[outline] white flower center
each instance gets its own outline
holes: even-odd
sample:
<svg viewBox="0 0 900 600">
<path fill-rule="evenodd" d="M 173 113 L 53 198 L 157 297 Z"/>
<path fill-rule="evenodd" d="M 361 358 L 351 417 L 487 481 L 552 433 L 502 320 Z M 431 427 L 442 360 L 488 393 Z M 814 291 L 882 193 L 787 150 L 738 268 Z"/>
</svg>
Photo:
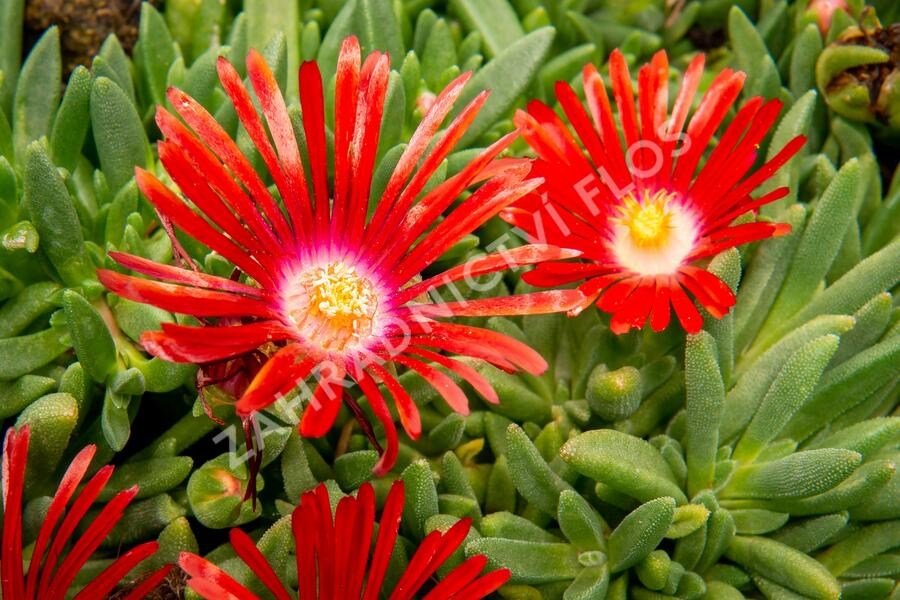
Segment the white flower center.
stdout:
<svg viewBox="0 0 900 600">
<path fill-rule="evenodd" d="M 613 237 L 611 247 L 617 259 L 622 266 L 641 275 L 673 274 L 694 248 L 697 236 L 697 228 L 695 220 L 681 205 L 673 201 L 675 194 L 659 191 L 652 195 L 645 190 L 639 201 L 631 192 L 623 200 L 617 209 L 621 215 L 613 219 Z"/>
<path fill-rule="evenodd" d="M 285 295 L 285 309 L 288 317 L 296 326 L 301 336 L 309 342 L 319 346 L 326 351 L 341 351 L 358 344 L 372 333 L 378 310 L 378 295 L 375 285 L 352 265 L 337 261 L 309 268 L 301 272 L 293 281 Z"/>
</svg>

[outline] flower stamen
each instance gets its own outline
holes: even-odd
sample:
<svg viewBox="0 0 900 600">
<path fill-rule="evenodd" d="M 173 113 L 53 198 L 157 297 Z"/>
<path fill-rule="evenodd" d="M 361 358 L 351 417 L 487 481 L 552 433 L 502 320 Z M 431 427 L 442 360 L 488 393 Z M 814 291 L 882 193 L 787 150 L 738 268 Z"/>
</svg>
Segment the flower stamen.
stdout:
<svg viewBox="0 0 900 600">
<path fill-rule="evenodd" d="M 645 190 L 641 201 L 637 200 L 631 191 L 624 199 L 621 205 L 616 207 L 621 216 L 613 219 L 613 221 L 627 227 L 634 242 L 640 248 L 659 248 L 667 244 L 673 225 L 673 213 L 668 205 L 676 194 L 660 191 L 651 196 L 649 192 Z"/>
<path fill-rule="evenodd" d="M 353 266 L 339 261 L 313 267 L 301 273 L 287 298 L 287 313 L 306 339 L 316 343 L 326 351 L 340 351 L 371 334 L 378 306 L 378 296 L 375 286 Z"/>
</svg>

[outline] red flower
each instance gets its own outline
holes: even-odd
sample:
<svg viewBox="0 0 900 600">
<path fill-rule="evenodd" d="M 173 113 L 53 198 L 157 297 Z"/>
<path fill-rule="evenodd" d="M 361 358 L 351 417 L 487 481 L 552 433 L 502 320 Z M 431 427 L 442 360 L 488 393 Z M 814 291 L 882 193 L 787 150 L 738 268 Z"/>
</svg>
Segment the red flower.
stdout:
<svg viewBox="0 0 900 600">
<path fill-rule="evenodd" d="M 26 575 L 23 569 L 21 508 L 30 432 L 25 425 L 17 432 L 11 427 L 6 432 L 2 461 L 3 515 L 2 555 L 0 559 L 0 574 L 3 597 L 16 600 L 63 599 L 79 571 L 120 519 L 125 509 L 138 492 L 137 486 L 121 491 L 107 504 L 70 548 L 63 560 L 59 560 L 67 543 L 71 542 L 73 533 L 112 475 L 114 468 L 110 466 L 103 467 L 86 483 L 66 514 L 66 506 L 73 497 L 87 470 L 96 451 L 95 445 L 88 445 L 74 458 L 63 477 L 47 511 L 34 546 Z M 118 558 L 75 596 L 76 600 L 101 600 L 137 565 L 157 551 L 158 543 L 154 541 L 139 545 Z M 126 596 L 125 600 L 140 599 L 166 577 L 173 565 L 168 565 L 145 579 Z"/>
<path fill-rule="evenodd" d="M 713 316 L 721 319 L 735 303 L 734 294 L 722 281 L 695 263 L 732 247 L 789 232 L 789 226 L 764 222 L 730 225 L 737 217 L 787 195 L 788 188 L 779 188 L 755 199 L 749 195 L 792 157 L 806 140 L 802 135 L 792 140 L 770 161 L 754 171 L 759 145 L 776 120 L 782 102 L 753 97 L 739 110 L 702 167 L 697 168 L 712 137 L 740 93 L 746 74 L 726 68 L 715 78 L 683 131 L 703 71 L 704 57 L 698 54 L 686 71 L 671 114 L 667 120 L 669 68 L 665 51 L 658 52 L 638 74 L 638 107 L 635 103 L 630 75 L 622 54 L 616 49 L 609 60 L 612 89 L 627 152 L 623 149 L 603 80 L 593 65 L 584 66 L 583 78 L 590 118 L 570 85 L 560 81 L 556 85 L 557 100 L 587 152 L 583 151 L 565 123 L 545 104 L 533 100 L 514 120 L 537 155 L 533 173 L 545 180 L 540 194 L 531 194 L 502 216 L 537 240 L 579 250 L 589 262 L 547 262 L 524 275 L 525 281 L 538 286 L 554 286 L 584 280 L 580 287 L 586 298 L 582 308 L 596 301 L 599 308 L 612 314 L 611 328 L 616 334 L 643 327 L 648 318 L 654 331 L 666 329 L 672 307 L 685 330 L 694 334 L 702 327 L 702 317 L 687 295 L 686 290 Z"/>
<path fill-rule="evenodd" d="M 300 69 L 300 97 L 309 166 L 307 174 L 286 106 L 268 65 L 255 50 L 247 58 L 247 72 L 266 121 L 262 122 L 235 68 L 224 59 L 218 61 L 219 76 L 244 127 L 266 165 L 284 205 L 285 212 L 233 140 L 198 103 L 177 89 L 168 90 L 171 103 L 192 131 L 161 107 L 156 120 L 166 139 L 158 144 L 160 159 L 193 208 L 147 171 L 137 170 L 137 184 L 162 217 L 231 261 L 244 276 L 227 279 L 112 252 L 119 264 L 166 283 L 100 270 L 100 280 L 113 292 L 133 300 L 219 322 L 198 327 L 164 324 L 163 331 L 145 333 L 141 341 L 151 354 L 175 362 L 214 363 L 239 359 L 263 349 L 268 359 L 256 372 L 237 404 L 237 414 L 246 419 L 311 375 L 320 380 L 299 424 L 302 435 L 317 436 L 327 433 L 340 408 L 344 378 L 356 381 L 386 431 L 387 448 L 375 470 L 382 474 L 395 463 L 398 439 L 389 409 L 378 387 L 379 380 L 394 398 L 403 426 L 413 438 L 421 431 L 418 409 L 386 364 L 392 362 L 420 373 L 460 414 L 468 412 L 467 398 L 458 385 L 431 362 L 466 380 L 491 403 L 499 400 L 486 380 L 468 365 L 439 353 L 443 350 L 482 359 L 505 369 L 542 373 L 547 364 L 536 352 L 514 340 L 484 329 L 436 321 L 433 317 L 535 314 L 568 310 L 582 299 L 579 291 L 563 290 L 508 297 L 431 303 L 417 300 L 427 292 L 461 279 L 546 260 L 578 256 L 576 252 L 536 244 L 484 256 L 420 282 L 415 278 L 459 240 L 540 183 L 528 178 L 528 163 L 491 164 L 517 135 L 508 135 L 481 152 L 459 172 L 416 201 L 434 173 L 475 118 L 488 95 L 483 91 L 453 119 L 441 136 L 435 136 L 469 78 L 468 72 L 455 80 L 435 99 L 401 156 L 379 200 L 370 202 L 374 164 L 389 77 L 389 58 L 380 52 L 369 55 L 361 66 L 358 41 L 351 37 L 342 46 L 336 74 L 333 185 L 329 188 L 322 77 L 315 62 L 306 62 Z M 435 222 L 467 188 L 484 177 L 486 167 L 493 175 L 441 221 Z"/>
<path fill-rule="evenodd" d="M 296 545 L 299 600 L 330 599 L 351 599 L 376 600 L 381 597 L 389 561 L 396 542 L 404 503 L 404 490 L 402 480 L 393 484 L 385 503 L 371 560 L 369 555 L 375 522 L 375 502 L 373 487 L 367 483 L 360 487 L 356 496 L 345 496 L 339 501 L 334 519 L 327 489 L 323 484 L 304 495 L 292 515 L 292 528 Z M 423 539 L 389 598 L 393 600 L 411 600 L 464 541 L 471 525 L 471 519 L 462 519 L 444 533 L 433 531 Z M 488 560 L 482 555 L 475 555 L 456 567 L 424 596 L 424 600 L 476 600 L 489 595 L 509 579 L 510 573 L 505 568 L 480 575 Z M 182 552 L 179 563 L 189 577 L 186 585 L 207 599 L 255 600 L 257 596 L 212 563 L 192 553 Z M 288 600 L 293 596 L 279 579 L 272 567 L 247 534 L 236 528 L 231 530 L 231 546 L 277 600 Z"/>
</svg>

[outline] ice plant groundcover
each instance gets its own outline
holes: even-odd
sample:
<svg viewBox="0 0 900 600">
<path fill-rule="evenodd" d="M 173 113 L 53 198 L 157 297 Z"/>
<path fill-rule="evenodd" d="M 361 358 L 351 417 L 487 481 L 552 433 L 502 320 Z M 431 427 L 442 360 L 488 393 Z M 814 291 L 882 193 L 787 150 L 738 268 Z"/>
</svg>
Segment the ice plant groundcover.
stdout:
<svg viewBox="0 0 900 600">
<path fill-rule="evenodd" d="M 711 598 L 900 598 L 900 522 L 897 310 L 893 296 L 900 277 L 900 176 L 895 175 L 900 116 L 898 6 L 881 1 L 539 2 L 529 0 L 171 1 L 107 13 L 116 32 L 88 51 L 78 9 L 0 0 L 0 417 L 4 418 L 2 585 L 3 598 Z"/>
</svg>

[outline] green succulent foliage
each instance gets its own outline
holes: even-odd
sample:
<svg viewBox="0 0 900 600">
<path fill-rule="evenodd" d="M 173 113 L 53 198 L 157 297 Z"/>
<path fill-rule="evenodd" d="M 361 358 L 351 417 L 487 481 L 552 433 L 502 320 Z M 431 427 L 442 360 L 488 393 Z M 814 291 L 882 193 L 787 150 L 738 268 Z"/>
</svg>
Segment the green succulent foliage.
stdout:
<svg viewBox="0 0 900 600">
<path fill-rule="evenodd" d="M 106 495 L 138 483 L 141 495 L 76 581 L 85 585 L 121 546 L 156 538 L 162 547 L 150 568 L 176 559 L 180 550 L 201 551 L 243 582 L 252 580 L 250 572 L 213 530 L 243 525 L 285 581 L 296 582 L 289 514 L 304 492 L 325 481 L 333 502 L 371 480 L 382 502 L 393 479 L 403 479 L 407 493 L 401 535 L 386 580 L 395 582 L 418 540 L 467 516 L 475 526 L 443 572 L 478 552 L 513 574 L 500 597 L 585 599 L 897 598 L 900 573 L 900 475 L 898 283 L 900 279 L 900 170 L 884 182 L 876 149 L 895 124 L 872 118 L 852 96 L 836 97 L 830 81 L 850 67 L 883 60 L 878 52 L 834 43 L 866 13 L 858 0 L 836 14 L 824 36 L 805 3 L 780 0 L 703 1 L 501 0 L 168 0 L 162 9 L 142 6 L 139 38 L 130 56 L 113 35 L 88 67 L 77 67 L 62 86 L 59 31 L 49 28 L 22 61 L 22 0 L 0 1 L 0 361 L 0 413 L 5 425 L 29 423 L 33 439 L 26 492 L 25 538 L 33 540 L 60 475 L 75 452 L 89 442 L 98 445 L 96 464 L 117 464 Z M 801 132 L 809 138 L 804 150 L 767 184 L 793 190 L 757 218 L 791 223 L 792 233 L 717 256 L 708 267 L 737 291 L 738 306 L 720 322 L 706 314 L 706 331 L 686 338 L 679 330 L 614 335 L 600 312 L 474 321 L 534 346 L 551 364 L 544 375 L 513 374 L 474 364 L 496 389 L 501 404 L 491 405 L 470 391 L 471 414 L 458 416 L 413 372 L 398 375 L 422 411 L 423 436 L 402 442 L 396 469 L 384 479 L 372 480 L 375 453 L 346 410 L 325 439 L 303 439 L 296 432 L 297 414 L 278 403 L 259 421 L 264 450 L 259 505 L 241 501 L 250 483 L 241 427 L 226 399 L 214 387 L 198 400 L 194 369 L 148 357 L 139 344 L 142 333 L 185 318 L 107 294 L 96 278 L 96 268 L 117 268 L 106 253 L 117 249 L 162 262 L 172 262 L 172 244 L 132 178 L 136 165 L 166 177 L 154 153 L 156 105 L 167 107 L 166 88 L 176 85 L 197 99 L 248 152 L 252 146 L 217 81 L 216 60 L 223 55 L 242 73 L 248 48 L 258 48 L 272 65 L 298 127 L 300 115 L 295 73 L 301 61 L 317 59 L 324 73 L 333 72 L 342 39 L 353 33 L 365 51 L 388 51 L 393 68 L 372 195 L 380 195 L 407 139 L 436 93 L 462 72 L 473 72 L 455 114 L 483 89 L 493 90 L 480 115 L 428 185 L 432 188 L 458 171 L 472 153 L 510 130 L 512 114 L 532 97 L 553 104 L 555 81 L 579 82 L 584 63 L 603 65 L 614 47 L 635 65 L 664 47 L 676 76 L 701 45 L 725 33 L 730 43 L 709 51 L 707 69 L 740 68 L 748 73 L 744 94 L 779 98 L 786 104 L 779 126 L 760 146 L 761 161 Z M 444 265 L 482 253 L 510 231 L 493 222 L 446 252 Z M 185 237 L 184 248 L 209 272 L 229 276 L 231 265 Z M 528 287 L 512 275 L 464 291 L 472 297 Z M 891 2 L 874 2 L 885 25 L 900 18 Z"/>
</svg>

